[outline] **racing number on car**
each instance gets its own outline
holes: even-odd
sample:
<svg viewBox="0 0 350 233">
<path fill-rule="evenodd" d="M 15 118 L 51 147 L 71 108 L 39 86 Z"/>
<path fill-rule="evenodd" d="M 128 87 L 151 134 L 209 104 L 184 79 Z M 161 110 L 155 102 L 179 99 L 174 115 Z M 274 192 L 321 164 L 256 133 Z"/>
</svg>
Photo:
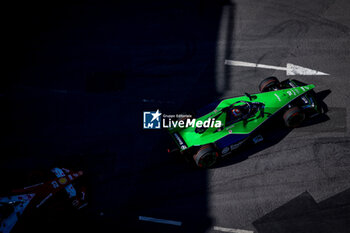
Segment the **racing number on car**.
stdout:
<svg viewBox="0 0 350 233">
<path fill-rule="evenodd" d="M 296 88 L 294 88 L 289 91 L 287 91 L 287 93 L 289 96 L 296 95 L 300 93 L 298 89 Z M 304 91 L 306 90 L 302 87 L 300 88 Z"/>
<path fill-rule="evenodd" d="M 295 94 L 294 90 L 290 91 L 287 91 L 287 93 L 289 96 L 296 95 L 296 92 Z"/>
</svg>

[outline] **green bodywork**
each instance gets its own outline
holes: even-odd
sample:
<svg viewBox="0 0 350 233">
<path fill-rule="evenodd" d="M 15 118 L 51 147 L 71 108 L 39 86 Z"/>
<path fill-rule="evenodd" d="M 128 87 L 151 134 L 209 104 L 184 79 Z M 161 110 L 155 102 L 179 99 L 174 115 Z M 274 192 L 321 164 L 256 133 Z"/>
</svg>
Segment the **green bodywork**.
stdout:
<svg viewBox="0 0 350 233">
<path fill-rule="evenodd" d="M 286 89 L 256 94 L 251 94 L 251 99 L 247 96 L 243 96 L 232 98 L 222 100 L 213 111 L 196 119 L 197 122 L 199 120 L 204 121 L 210 118 L 221 122 L 223 126 L 221 130 L 217 130 L 215 127 L 209 128 L 202 133 L 195 133 L 195 127 L 181 128 L 173 128 L 169 129 L 171 135 L 176 132 L 180 135 L 188 147 L 180 150 L 186 150 L 191 147 L 213 143 L 229 134 L 249 134 L 258 127 L 270 117 L 292 101 L 314 88 L 314 85 L 306 85 L 297 87 Z M 230 113 L 221 110 L 228 107 L 238 101 L 244 101 L 254 103 L 262 103 L 264 106 L 263 110 L 258 111 L 247 119 L 236 122 L 232 124 L 226 124 L 226 115 Z M 236 103 L 239 105 L 243 103 Z M 263 114 L 260 112 L 263 111 Z"/>
</svg>

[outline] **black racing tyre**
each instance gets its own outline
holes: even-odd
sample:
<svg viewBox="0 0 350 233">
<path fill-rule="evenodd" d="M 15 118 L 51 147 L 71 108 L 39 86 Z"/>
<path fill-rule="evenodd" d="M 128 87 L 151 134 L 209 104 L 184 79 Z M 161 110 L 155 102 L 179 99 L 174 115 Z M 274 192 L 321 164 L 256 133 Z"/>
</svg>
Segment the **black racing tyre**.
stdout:
<svg viewBox="0 0 350 233">
<path fill-rule="evenodd" d="M 305 113 L 297 106 L 296 106 L 289 109 L 284 113 L 283 118 L 286 126 L 292 128 L 294 128 L 298 126 L 304 121 L 305 117 Z"/>
<path fill-rule="evenodd" d="M 193 157 L 194 160 L 197 166 L 203 168 L 207 168 L 213 165 L 217 160 L 218 156 L 218 152 L 215 151 L 214 147 L 210 144 L 209 144 L 201 147 L 198 151 Z"/>
<path fill-rule="evenodd" d="M 275 77 L 272 76 L 267 78 L 262 81 L 261 82 L 259 85 L 259 91 L 261 92 L 265 92 L 272 91 L 274 87 L 278 89 L 280 84 L 279 80 Z"/>
</svg>

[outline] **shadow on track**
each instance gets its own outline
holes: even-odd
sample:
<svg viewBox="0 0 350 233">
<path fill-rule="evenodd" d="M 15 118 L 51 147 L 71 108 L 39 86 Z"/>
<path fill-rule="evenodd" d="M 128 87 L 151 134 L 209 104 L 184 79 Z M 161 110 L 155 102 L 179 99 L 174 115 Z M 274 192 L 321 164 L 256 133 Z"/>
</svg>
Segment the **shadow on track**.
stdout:
<svg viewBox="0 0 350 233">
<path fill-rule="evenodd" d="M 180 221 L 184 224 L 173 231 L 205 232 L 211 224 L 211 218 L 208 214 L 207 171 L 189 169 L 187 165 L 174 162 L 162 148 L 164 140 L 162 131 L 142 129 L 143 111 L 160 110 L 165 113 L 190 107 L 197 108 L 220 96 L 216 89 L 215 70 L 220 19 L 225 1 L 180 1 L 175 2 L 153 1 L 137 1 L 114 4 L 93 1 L 72 3 L 65 1 L 58 6 L 47 4 L 43 5 L 29 4 L 18 6 L 14 5 L 8 10 L 20 19 L 8 32 L 11 51 L 8 52 L 9 72 L 11 79 L 1 91 L 1 101 L 4 111 L 1 119 L 6 130 L 2 131 L 4 138 L 1 142 L 1 175 L 10 177 L 4 187 L 13 187 L 24 173 L 36 170 L 47 170 L 59 164 L 65 167 L 82 169 L 89 175 L 89 205 L 87 211 L 66 222 L 64 214 L 50 215 L 44 213 L 18 227 L 27 231 L 46 232 L 108 231 L 113 230 L 123 232 L 171 232 L 171 226 L 140 222 L 138 215 Z M 231 4 L 229 8 L 231 16 L 228 31 L 232 35 L 235 5 Z M 222 38 L 229 48 L 233 47 L 230 37 Z"/>
<path fill-rule="evenodd" d="M 255 221 L 253 223 L 259 233 L 268 233 L 277 232 L 286 233 L 295 232 L 328 233 L 326 232 L 343 233 L 348 232 L 350 225 L 348 220 L 350 217 L 350 188 L 344 191 L 318 203 L 314 199 L 309 192 L 306 191 L 290 201 Z"/>
</svg>

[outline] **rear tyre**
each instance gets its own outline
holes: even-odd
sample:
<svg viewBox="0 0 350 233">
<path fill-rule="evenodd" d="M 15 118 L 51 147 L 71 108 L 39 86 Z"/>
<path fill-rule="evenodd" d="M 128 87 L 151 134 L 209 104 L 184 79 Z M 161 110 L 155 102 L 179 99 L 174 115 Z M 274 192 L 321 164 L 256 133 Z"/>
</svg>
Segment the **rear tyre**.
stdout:
<svg viewBox="0 0 350 233">
<path fill-rule="evenodd" d="M 278 89 L 280 85 L 280 84 L 279 80 L 275 77 L 269 77 L 265 79 L 260 83 L 259 87 L 259 91 L 262 92 L 266 92 L 271 91 L 275 89 Z"/>
<path fill-rule="evenodd" d="M 197 166 L 203 168 L 207 168 L 211 166 L 216 163 L 218 157 L 218 153 L 217 153 L 212 145 L 208 144 L 201 147 L 198 151 L 193 157 L 194 160 Z"/>
<path fill-rule="evenodd" d="M 300 108 L 296 106 L 297 107 L 291 107 L 293 108 L 289 109 L 284 113 L 283 118 L 286 126 L 292 128 L 294 128 L 298 126 L 303 122 L 305 118 L 305 114 Z"/>
</svg>

